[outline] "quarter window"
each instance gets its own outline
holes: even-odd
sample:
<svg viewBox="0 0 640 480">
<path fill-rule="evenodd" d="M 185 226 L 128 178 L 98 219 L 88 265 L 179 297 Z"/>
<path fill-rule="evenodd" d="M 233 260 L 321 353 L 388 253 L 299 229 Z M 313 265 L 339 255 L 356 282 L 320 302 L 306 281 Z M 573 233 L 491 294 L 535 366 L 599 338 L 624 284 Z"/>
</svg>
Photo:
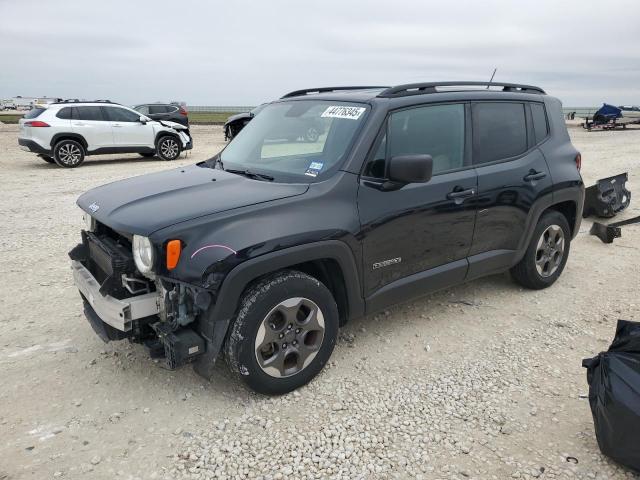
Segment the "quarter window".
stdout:
<svg viewBox="0 0 640 480">
<path fill-rule="evenodd" d="M 527 137 L 524 104 L 503 102 L 497 103 L 476 103 L 473 108 L 474 142 L 474 163 L 486 163 L 510 158 L 524 153 L 527 149 Z"/>
<path fill-rule="evenodd" d="M 535 103 L 530 103 L 533 123 L 535 138 L 535 143 L 538 144 L 547 137 L 548 133 L 548 127 L 546 115 L 545 108 L 543 104 Z"/>
<path fill-rule="evenodd" d="M 110 121 L 121 122 L 138 122 L 140 117 L 139 113 L 127 110 L 123 108 L 117 107 L 105 107 L 106 113 L 107 111 L 107 116 Z"/>
<path fill-rule="evenodd" d="M 80 106 L 75 108 L 75 114 L 74 119 L 90 121 L 103 121 L 105 120 L 102 114 L 102 109 L 98 106 Z"/>
</svg>

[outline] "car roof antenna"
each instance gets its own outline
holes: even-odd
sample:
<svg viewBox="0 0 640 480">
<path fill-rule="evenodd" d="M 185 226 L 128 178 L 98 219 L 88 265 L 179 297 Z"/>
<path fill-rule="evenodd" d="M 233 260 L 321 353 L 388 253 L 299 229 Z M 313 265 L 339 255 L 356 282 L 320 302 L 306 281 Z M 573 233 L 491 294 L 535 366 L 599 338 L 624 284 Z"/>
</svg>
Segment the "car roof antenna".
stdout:
<svg viewBox="0 0 640 480">
<path fill-rule="evenodd" d="M 488 84 L 487 83 L 486 89 L 489 89 L 496 73 L 497 69 L 498 68 L 494 68 L 494 70 L 492 74 Z"/>
</svg>

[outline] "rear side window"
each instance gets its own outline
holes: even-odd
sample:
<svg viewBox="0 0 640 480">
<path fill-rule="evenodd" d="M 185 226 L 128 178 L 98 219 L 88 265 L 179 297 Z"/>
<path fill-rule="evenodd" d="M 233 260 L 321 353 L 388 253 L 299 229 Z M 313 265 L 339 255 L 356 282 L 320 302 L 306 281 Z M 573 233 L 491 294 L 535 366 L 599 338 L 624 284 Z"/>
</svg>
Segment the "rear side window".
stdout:
<svg viewBox="0 0 640 480">
<path fill-rule="evenodd" d="M 501 102 L 489 103 L 478 103 L 473 106 L 474 164 L 485 163 L 502 160 L 517 156 L 527 151 L 527 134 L 525 117 L 524 104 Z"/>
<path fill-rule="evenodd" d="M 63 119 L 67 120 L 72 118 L 72 108 L 70 107 L 64 107 L 56 114 L 56 118 Z"/>
<path fill-rule="evenodd" d="M 535 139 L 535 143 L 537 144 L 544 140 L 548 135 L 549 132 L 548 127 L 546 114 L 544 105 L 537 103 L 530 103 L 532 115 Z"/>
<path fill-rule="evenodd" d="M 105 120 L 102 114 L 101 106 L 80 106 L 75 108 L 75 114 L 74 119 L 90 121 L 103 121 Z"/>
<path fill-rule="evenodd" d="M 140 114 L 136 112 L 130 111 L 123 108 L 117 107 L 105 107 L 107 114 L 109 120 L 119 122 L 138 122 L 140 118 Z"/>
<path fill-rule="evenodd" d="M 23 116 L 24 119 L 32 119 L 36 118 L 47 109 L 41 108 L 33 108 Z"/>
<path fill-rule="evenodd" d="M 167 111 L 167 107 L 162 105 L 150 105 L 149 108 L 149 114 L 159 114 L 166 113 Z"/>
</svg>

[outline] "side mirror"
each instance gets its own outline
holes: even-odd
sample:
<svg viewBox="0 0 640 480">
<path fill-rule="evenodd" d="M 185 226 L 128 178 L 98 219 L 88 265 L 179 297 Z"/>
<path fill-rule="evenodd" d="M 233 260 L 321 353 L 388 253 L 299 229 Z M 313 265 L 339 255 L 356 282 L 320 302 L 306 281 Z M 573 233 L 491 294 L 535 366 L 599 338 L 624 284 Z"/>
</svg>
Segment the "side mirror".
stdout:
<svg viewBox="0 0 640 480">
<path fill-rule="evenodd" d="M 144 116 L 140 116 L 139 118 L 139 122 L 144 125 L 145 124 L 150 120 L 148 118 Z"/>
<path fill-rule="evenodd" d="M 390 159 L 389 168 L 389 178 L 391 181 L 403 184 L 416 183 L 426 183 L 432 178 L 433 168 L 433 161 L 431 155 L 421 154 L 409 155 L 395 156 Z"/>
</svg>

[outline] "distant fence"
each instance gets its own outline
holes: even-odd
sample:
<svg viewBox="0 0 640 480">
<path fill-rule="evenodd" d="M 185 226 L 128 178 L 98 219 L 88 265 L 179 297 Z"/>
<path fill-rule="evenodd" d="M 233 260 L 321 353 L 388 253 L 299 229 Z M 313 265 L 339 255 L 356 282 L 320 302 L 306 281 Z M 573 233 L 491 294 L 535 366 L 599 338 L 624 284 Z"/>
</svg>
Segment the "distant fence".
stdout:
<svg viewBox="0 0 640 480">
<path fill-rule="evenodd" d="M 191 105 L 186 105 L 189 112 L 217 113 L 225 112 L 229 112 L 238 113 L 247 112 L 253 109 L 253 106 L 205 106 Z"/>
</svg>

